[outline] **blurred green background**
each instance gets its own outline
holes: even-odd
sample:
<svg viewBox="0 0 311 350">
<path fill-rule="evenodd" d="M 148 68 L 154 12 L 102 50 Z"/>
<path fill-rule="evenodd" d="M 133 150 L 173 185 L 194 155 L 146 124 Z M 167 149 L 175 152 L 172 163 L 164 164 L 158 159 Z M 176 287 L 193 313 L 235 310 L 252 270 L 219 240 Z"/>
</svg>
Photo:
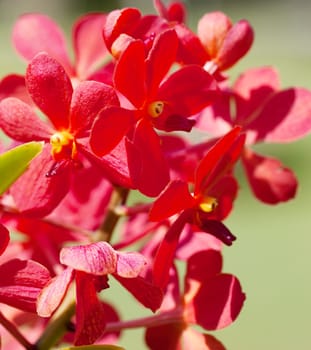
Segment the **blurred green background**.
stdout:
<svg viewBox="0 0 311 350">
<path fill-rule="evenodd" d="M 295 170 L 300 183 L 296 200 L 277 206 L 267 206 L 257 202 L 252 196 L 247 185 L 242 179 L 240 195 L 233 213 L 226 223 L 239 238 L 231 248 L 224 247 L 224 271 L 236 274 L 239 278 L 247 295 L 247 300 L 239 318 L 231 327 L 212 333 L 227 346 L 228 350 L 296 350 L 311 350 L 310 328 L 311 324 L 311 278 L 310 274 L 311 262 L 311 212 L 311 173 L 310 160 L 311 136 L 292 144 L 264 146 L 256 147 L 263 153 L 278 157 L 287 166 Z M 197 20 L 206 12 L 217 10 L 223 11 L 235 21 L 244 18 L 249 20 L 255 30 L 255 42 L 250 53 L 230 71 L 233 79 L 246 68 L 267 65 L 276 66 L 280 73 L 283 86 L 303 86 L 311 89 L 311 0 L 282 0 L 238 1 L 230 0 L 192 1 L 186 2 L 189 11 L 188 22 L 194 30 Z M 153 12 L 151 1 L 59 0 L 47 1 L 33 0 L 29 1 L 4 0 L 0 2 L 0 33 L 1 37 L 0 68 L 2 76 L 10 72 L 24 72 L 25 64 L 16 55 L 10 41 L 11 28 L 18 15 L 24 12 L 43 12 L 53 17 L 64 29 L 69 37 L 71 25 L 76 17 L 86 11 L 103 11 L 126 6 L 138 7 L 145 13 Z M 150 314 L 138 305 L 131 306 L 129 295 L 116 285 L 109 297 L 115 305 L 129 305 L 122 313 L 125 319 Z M 145 348 L 142 340 L 142 330 L 130 331 L 125 332 L 120 342 L 126 349 L 137 350 Z"/>
</svg>

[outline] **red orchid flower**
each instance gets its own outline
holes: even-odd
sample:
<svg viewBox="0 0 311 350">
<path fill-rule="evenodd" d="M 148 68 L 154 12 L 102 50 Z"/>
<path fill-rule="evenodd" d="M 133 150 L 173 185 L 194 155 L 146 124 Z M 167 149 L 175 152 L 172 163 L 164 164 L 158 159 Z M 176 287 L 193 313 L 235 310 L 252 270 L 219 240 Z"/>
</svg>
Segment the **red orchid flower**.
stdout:
<svg viewBox="0 0 311 350">
<path fill-rule="evenodd" d="M 249 183 L 256 198 L 268 204 L 275 204 L 294 198 L 297 187 L 297 181 L 293 172 L 288 168 L 284 167 L 280 161 L 274 158 L 263 156 L 253 151 L 250 146 L 259 143 L 285 143 L 297 140 L 309 133 L 311 128 L 311 91 L 300 87 L 281 90 L 278 74 L 275 70 L 269 67 L 249 69 L 239 77 L 229 92 L 224 91 L 221 98 L 212 106 L 201 113 L 196 126 L 200 129 L 206 130 L 216 137 L 228 132 L 235 124 L 241 125 L 247 136 L 246 141 L 246 146 L 242 155 L 242 159 Z M 232 106 L 234 102 L 236 113 L 232 113 Z"/>
<path fill-rule="evenodd" d="M 32 260 L 23 260 L 15 258 L 3 262 L 0 266 L 0 273 L 1 277 L 0 282 L 0 302 L 22 310 L 35 313 L 36 311 L 36 301 L 39 294 L 44 286 L 50 279 L 50 273 L 44 266 Z M 5 250 L 9 243 L 9 231 L 0 222 L 0 256 Z"/>
<path fill-rule="evenodd" d="M 0 126 L 7 135 L 17 141 L 24 142 L 41 140 L 45 143 L 42 153 L 36 157 L 27 170 L 10 189 L 19 210 L 25 212 L 43 216 L 52 211 L 59 203 L 68 191 L 72 174 L 81 164 L 83 156 L 95 158 L 87 149 L 85 144 L 93 121 L 102 108 L 111 105 L 118 105 L 119 101 L 113 88 L 100 82 L 90 81 L 81 82 L 74 91 L 71 82 L 63 67 L 54 59 L 46 54 L 40 53 L 29 64 L 26 74 L 26 82 L 28 91 L 34 102 L 49 119 L 50 123 L 44 121 L 38 117 L 29 105 L 14 97 L 6 98 L 0 102 Z M 125 176 L 116 174 L 112 169 L 116 176 L 114 181 L 125 180 L 124 184 L 129 181 Z"/>
<path fill-rule="evenodd" d="M 188 183 L 176 180 L 171 182 L 155 201 L 150 211 L 149 218 L 153 221 L 161 221 L 175 214 L 179 214 L 179 216 L 169 229 L 159 247 L 154 263 L 153 272 L 154 283 L 164 289 L 168 280 L 169 270 L 172 263 L 181 232 L 186 223 L 190 223 L 196 226 L 201 230 L 213 235 L 226 244 L 231 245 L 235 238 L 232 234 L 221 221 L 228 215 L 232 207 L 232 202 L 236 195 L 237 191 L 237 183 L 230 174 L 233 167 L 242 152 L 245 140 L 245 135 L 241 134 L 241 127 L 235 127 L 215 144 L 201 161 L 196 169 L 194 189 L 192 194 L 189 190 Z"/>
<path fill-rule="evenodd" d="M 38 299 L 37 310 L 39 315 L 43 317 L 49 317 L 60 304 L 72 280 L 75 279 L 76 287 L 76 326 L 74 343 L 77 345 L 92 344 L 96 339 L 102 335 L 105 329 L 106 319 L 103 307 L 101 302 L 98 298 L 97 293 L 103 289 L 109 287 L 107 274 L 112 274 L 119 277 L 127 279 L 135 279 L 144 267 L 146 263 L 144 257 L 138 253 L 132 253 L 118 252 L 105 242 L 99 242 L 86 245 L 66 247 L 61 250 L 60 257 L 60 262 L 68 267 L 62 273 L 54 278 L 43 290 Z"/>
<path fill-rule="evenodd" d="M 174 61 L 178 44 L 178 40 L 174 30 L 167 30 L 157 36 L 147 57 L 144 48 L 144 43 L 140 40 L 135 40 L 130 43 L 117 62 L 114 77 L 115 86 L 133 105 L 134 109 L 127 109 L 120 107 L 111 107 L 101 113 L 94 123 L 90 140 L 91 146 L 95 154 L 101 156 L 111 151 L 120 141 L 127 134 L 127 151 L 129 159 L 131 177 L 134 185 L 143 193 L 149 196 L 157 196 L 169 180 L 167 164 L 160 145 L 160 140 L 153 128 L 166 131 L 181 130 L 190 131 L 194 122 L 189 118 L 207 105 L 211 103 L 217 94 L 217 86 L 213 78 L 201 68 L 197 66 L 187 66 L 170 75 L 164 80 Z M 100 136 L 108 141 L 104 143 L 100 142 Z M 135 81 L 135 88 L 132 87 Z"/>
<path fill-rule="evenodd" d="M 201 332 L 190 326 L 195 325 L 199 325 L 205 330 L 216 330 L 229 326 L 238 316 L 242 308 L 245 299 L 245 295 L 237 278 L 233 275 L 221 272 L 222 268 L 222 259 L 220 251 L 209 248 L 208 245 L 188 258 L 183 291 L 180 290 L 177 272 L 174 268 L 172 271 L 167 293 L 158 315 L 159 319 L 162 317 L 168 320 L 171 316 L 171 322 L 166 322 L 166 324 L 147 328 L 145 339 L 150 349 L 155 350 L 160 350 L 169 343 L 169 349 L 184 349 L 225 350 L 224 346 L 215 338 L 209 334 Z"/>
</svg>

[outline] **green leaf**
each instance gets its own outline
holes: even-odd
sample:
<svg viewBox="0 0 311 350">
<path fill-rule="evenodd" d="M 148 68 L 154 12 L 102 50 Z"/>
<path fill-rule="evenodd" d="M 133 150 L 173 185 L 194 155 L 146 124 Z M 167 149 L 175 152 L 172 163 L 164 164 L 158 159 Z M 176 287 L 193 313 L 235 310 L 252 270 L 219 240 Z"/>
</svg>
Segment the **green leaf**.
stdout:
<svg viewBox="0 0 311 350">
<path fill-rule="evenodd" d="M 31 160 L 37 155 L 41 152 L 43 146 L 43 142 L 29 142 L 16 147 L 5 152 L 0 155 L 0 195 L 4 193 L 18 178 L 20 176 L 26 171 Z"/>
<path fill-rule="evenodd" d="M 118 346 L 112 345 L 84 345 L 82 346 L 76 346 L 64 348 L 60 349 L 62 350 L 126 350 L 123 348 Z"/>
</svg>

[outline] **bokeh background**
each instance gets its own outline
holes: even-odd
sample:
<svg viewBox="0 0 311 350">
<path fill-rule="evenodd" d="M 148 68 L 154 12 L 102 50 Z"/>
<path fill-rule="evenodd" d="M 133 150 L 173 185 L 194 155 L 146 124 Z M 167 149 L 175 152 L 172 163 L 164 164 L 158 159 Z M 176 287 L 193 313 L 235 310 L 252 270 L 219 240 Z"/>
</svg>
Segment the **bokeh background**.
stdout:
<svg viewBox="0 0 311 350">
<path fill-rule="evenodd" d="M 292 144 L 257 146 L 258 151 L 280 158 L 286 166 L 294 169 L 300 183 L 297 198 L 291 202 L 275 206 L 262 205 L 253 198 L 245 181 L 242 178 L 240 194 L 235 210 L 226 223 L 239 238 L 232 247 L 224 249 L 224 271 L 236 274 L 239 278 L 247 295 L 247 300 L 239 318 L 231 327 L 212 333 L 227 346 L 228 350 L 296 350 L 311 350 L 311 253 L 311 169 L 310 162 L 311 136 Z M 206 12 L 217 10 L 223 11 L 235 21 L 244 18 L 249 20 L 255 30 L 255 42 L 249 54 L 230 71 L 233 79 L 239 75 L 245 68 L 272 65 L 278 68 L 283 86 L 302 86 L 311 89 L 311 0 L 221 0 L 199 1 L 190 0 L 186 2 L 189 11 L 188 22 L 195 31 L 197 20 Z M 11 29 L 18 15 L 25 12 L 42 12 L 51 16 L 61 25 L 69 39 L 71 25 L 75 18 L 86 11 L 104 11 L 127 6 L 138 7 L 145 13 L 154 12 L 151 0 L 132 1 L 82 0 L 56 0 L 50 1 L 30 0 L 26 1 L 12 0 L 0 0 L 0 72 L 2 77 L 10 72 L 23 73 L 26 66 L 15 53 L 10 40 Z M 116 285 L 109 299 L 117 306 L 122 306 L 122 314 L 125 319 L 150 314 L 141 307 L 131 304 L 131 298 Z M 130 330 L 125 332 L 119 343 L 127 349 L 134 350 L 145 349 L 142 339 L 143 330 Z"/>
</svg>

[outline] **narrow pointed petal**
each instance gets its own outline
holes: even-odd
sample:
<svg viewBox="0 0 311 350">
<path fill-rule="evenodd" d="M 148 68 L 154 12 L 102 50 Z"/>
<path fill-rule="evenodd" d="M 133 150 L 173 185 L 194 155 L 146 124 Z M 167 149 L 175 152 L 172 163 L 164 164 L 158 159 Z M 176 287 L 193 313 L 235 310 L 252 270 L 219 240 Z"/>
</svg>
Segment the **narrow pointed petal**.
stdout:
<svg viewBox="0 0 311 350">
<path fill-rule="evenodd" d="M 33 100 L 42 112 L 46 114 L 57 129 L 67 129 L 69 126 L 69 116 L 70 104 L 73 90 L 70 79 L 61 65 L 53 58 L 44 53 L 40 53 L 34 57 L 28 66 L 26 74 L 26 84 L 29 92 Z"/>
<path fill-rule="evenodd" d="M 294 173 L 288 168 L 284 167 L 280 161 L 276 159 L 262 156 L 248 149 L 247 148 L 242 159 L 249 183 L 254 194 L 261 201 L 268 204 L 275 204 L 289 200 L 295 197 L 298 185 L 298 182 Z"/>
<path fill-rule="evenodd" d="M 164 291 L 165 291 L 169 280 L 169 275 L 171 267 L 172 267 L 175 255 L 181 233 L 185 225 L 189 221 L 189 216 L 192 212 L 188 211 L 184 211 L 175 221 L 170 227 L 159 246 L 154 260 L 153 269 L 153 283 Z"/>
<path fill-rule="evenodd" d="M 86 79 L 94 70 L 97 64 L 103 60 L 108 52 L 102 36 L 102 32 L 106 15 L 101 13 L 91 13 L 81 16 L 75 23 L 73 30 L 73 37 L 74 49 L 76 56 L 76 75 L 82 80 Z"/>
<path fill-rule="evenodd" d="M 236 94 L 236 115 L 237 117 L 236 124 L 247 125 L 248 121 L 247 118 L 251 116 L 252 113 L 261 106 L 276 92 L 280 89 L 280 82 L 278 73 L 273 67 L 260 67 L 246 70 L 244 73 L 239 76 L 234 85 L 233 89 Z"/>
<path fill-rule="evenodd" d="M 103 110 L 96 119 L 93 126 L 90 139 L 90 145 L 94 153 L 99 156 L 102 156 L 109 153 L 112 149 L 116 147 L 117 145 L 135 123 L 135 115 L 134 111 L 133 111 L 118 107 L 108 107 Z"/>
<path fill-rule="evenodd" d="M 303 137 L 310 133 L 311 127 L 311 91 L 303 88 L 290 88 L 276 93 L 265 105 L 262 109 L 260 114 L 256 118 L 248 127 L 251 130 L 255 130 L 257 133 L 256 141 L 275 142 L 279 142 L 281 143 L 294 141 Z"/>
<path fill-rule="evenodd" d="M 201 287 L 196 295 L 193 299 L 191 304 L 188 304 L 189 309 L 193 307 L 194 315 L 194 320 L 190 315 L 189 322 L 200 325 L 207 330 L 214 330 L 223 328 L 230 325 L 238 316 L 242 308 L 245 299 L 245 295 L 242 290 L 240 283 L 235 276 L 227 274 L 220 274 L 212 278 L 208 279 Z"/>
<path fill-rule="evenodd" d="M 48 140 L 54 131 L 52 127 L 41 119 L 35 114 L 33 109 L 29 105 L 18 99 L 14 97 L 10 97 L 5 99 L 0 102 L 0 126 L 5 133 L 14 140 L 23 142 Z"/>
<path fill-rule="evenodd" d="M 146 78 L 145 49 L 143 42 L 139 40 L 137 40 L 129 43 L 126 49 L 122 54 L 116 64 L 114 75 L 114 82 L 116 89 L 120 91 L 135 107 L 140 108 L 145 100 L 146 94 L 145 80 Z"/>
<path fill-rule="evenodd" d="M 70 130 L 74 133 L 76 137 L 82 137 L 88 132 L 97 116 L 102 109 L 111 105 L 120 105 L 115 91 L 112 87 L 102 83 L 94 81 L 83 81 L 75 89 L 72 96 L 70 116 Z"/>
<path fill-rule="evenodd" d="M 215 183 L 232 168 L 239 158 L 244 146 L 245 139 L 245 135 L 240 133 L 242 129 L 238 126 L 237 126 L 216 142 L 214 146 L 210 148 L 205 157 L 201 161 L 196 171 L 195 194 L 204 193 L 204 191 L 207 187 L 211 187 L 213 183 Z"/>
<path fill-rule="evenodd" d="M 15 97 L 21 100 L 30 105 L 34 104 L 33 103 L 28 92 L 26 88 L 25 79 L 25 77 L 21 75 L 15 74 L 9 74 L 2 79 L 0 83 L 0 101 L 5 98 L 8 97 Z"/>
<path fill-rule="evenodd" d="M 200 229 L 205 232 L 214 236 L 224 243 L 225 244 L 229 246 L 236 240 L 236 238 L 226 226 L 220 221 L 215 220 L 211 220 L 207 218 L 204 218 L 204 213 L 200 219 L 201 224 L 200 225 Z"/>
<path fill-rule="evenodd" d="M 37 54 L 44 51 L 61 63 L 69 75 L 74 73 L 67 53 L 65 40 L 65 36 L 58 26 L 52 19 L 45 15 L 39 14 L 25 14 L 20 16 L 13 29 L 13 42 L 19 54 L 24 58 L 29 61 Z"/>
<path fill-rule="evenodd" d="M 134 186 L 138 188 L 140 192 L 148 196 L 153 197 L 158 195 L 162 191 L 169 181 L 169 172 L 168 165 L 161 148 L 160 139 L 149 122 L 142 119 L 137 125 L 132 143 L 128 142 L 127 147 L 127 152 L 128 156 L 130 173 Z"/>
<path fill-rule="evenodd" d="M 146 80 L 148 94 L 152 96 L 155 94 L 161 82 L 169 70 L 176 59 L 177 50 L 178 46 L 178 39 L 175 31 L 171 29 L 158 34 L 156 38 L 146 60 L 147 73 Z"/>
<path fill-rule="evenodd" d="M 149 219 L 152 221 L 161 221 L 165 219 L 186 209 L 190 208 L 195 205 L 195 199 L 190 195 L 187 182 L 176 180 L 170 183 L 167 187 L 160 195 L 153 204 L 149 214 Z"/>
<path fill-rule="evenodd" d="M 76 327 L 74 343 L 76 345 L 85 345 L 92 344 L 103 334 L 106 324 L 106 319 L 103 306 L 98 298 L 92 277 L 82 272 L 76 272 Z"/>
<path fill-rule="evenodd" d="M 0 273 L 1 277 L 0 282 L 0 302 L 4 303 L 23 310 L 31 312 L 36 312 L 36 300 L 41 290 L 50 279 L 49 271 L 43 265 L 31 260 L 12 259 L 0 266 Z"/>
<path fill-rule="evenodd" d="M 146 266 L 147 262 L 144 256 L 141 254 L 134 252 L 117 252 L 116 274 L 122 277 L 127 278 L 133 278 L 138 276 Z"/>
<path fill-rule="evenodd" d="M 86 245 L 65 247 L 61 249 L 60 256 L 60 261 L 61 263 L 80 271 L 95 275 L 104 275 L 115 272 L 117 267 L 117 253 L 108 243 L 104 242 L 99 242 Z"/>
<path fill-rule="evenodd" d="M 73 278 L 73 269 L 67 267 L 63 272 L 49 281 L 47 285 L 43 288 L 38 297 L 37 304 L 37 312 L 39 316 L 44 317 L 50 317 L 60 304 L 65 296 L 66 292 L 68 289 L 69 285 Z"/>
<path fill-rule="evenodd" d="M 58 164 L 54 162 L 50 153 L 50 147 L 46 144 L 43 148 L 42 152 L 31 162 L 27 171 L 11 186 L 10 191 L 13 197 L 19 211 L 36 216 L 44 216 L 50 213 L 59 203 L 66 194 L 69 188 L 70 173 L 71 169 L 70 163 Z M 57 169 L 54 167 L 58 167 L 55 175 L 51 176 L 46 175 L 51 172 L 51 169 Z"/>
<path fill-rule="evenodd" d="M 160 308 L 163 298 L 163 293 L 161 289 L 157 286 L 149 282 L 144 278 L 139 276 L 134 278 L 125 278 L 118 275 L 114 274 L 114 278 L 125 288 L 145 307 L 150 309 L 154 312 Z"/>
<path fill-rule="evenodd" d="M 10 240 L 10 236 L 9 232 L 5 226 L 3 226 L 0 222 L 0 255 L 2 255 L 2 254 L 5 250 L 8 245 Z"/>
</svg>

